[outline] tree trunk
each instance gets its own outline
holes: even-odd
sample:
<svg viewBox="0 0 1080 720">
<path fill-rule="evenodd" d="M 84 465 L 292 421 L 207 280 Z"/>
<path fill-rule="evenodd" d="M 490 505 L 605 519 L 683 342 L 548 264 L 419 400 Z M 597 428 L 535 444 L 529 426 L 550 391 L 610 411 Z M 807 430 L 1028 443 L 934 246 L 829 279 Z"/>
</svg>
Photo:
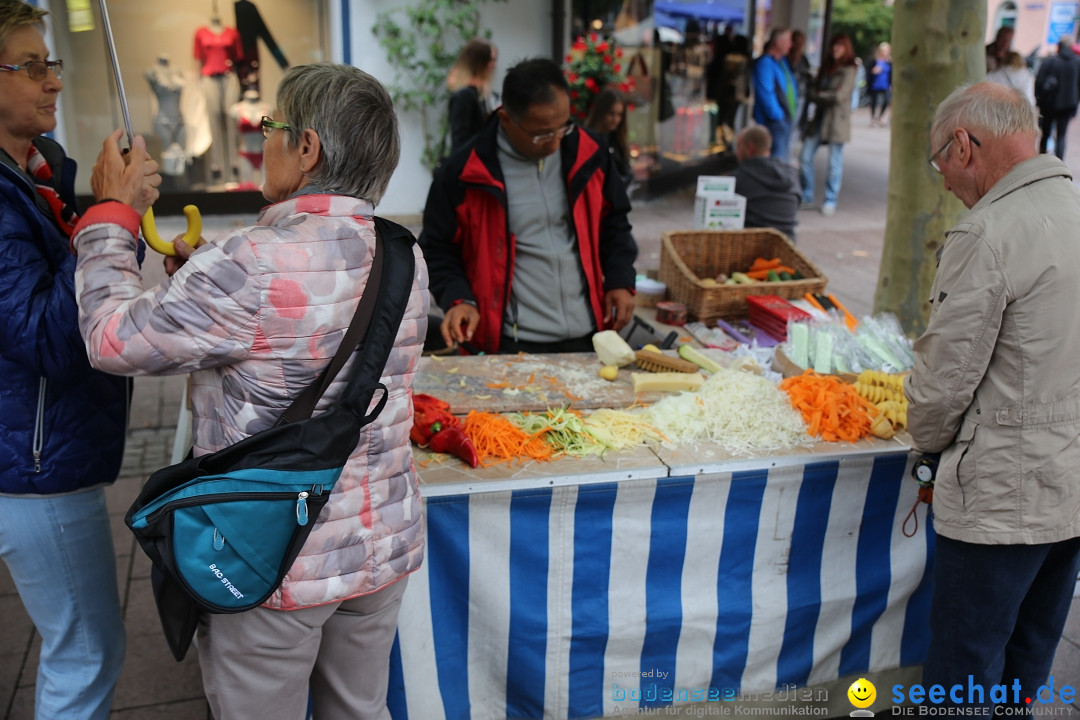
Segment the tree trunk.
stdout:
<svg viewBox="0 0 1080 720">
<path fill-rule="evenodd" d="M 897 0 L 894 10 L 892 49 L 893 61 L 893 93 L 887 222 L 874 306 L 876 312 L 894 312 L 906 332 L 917 335 L 925 329 L 930 307 L 928 298 L 936 267 L 936 253 L 944 239 L 944 232 L 953 225 L 965 208 L 943 185 L 942 179 L 926 162 L 935 148 L 929 148 L 929 132 L 937 105 L 956 87 L 985 79 L 985 52 L 983 41 L 987 8 L 985 0 Z"/>
</svg>

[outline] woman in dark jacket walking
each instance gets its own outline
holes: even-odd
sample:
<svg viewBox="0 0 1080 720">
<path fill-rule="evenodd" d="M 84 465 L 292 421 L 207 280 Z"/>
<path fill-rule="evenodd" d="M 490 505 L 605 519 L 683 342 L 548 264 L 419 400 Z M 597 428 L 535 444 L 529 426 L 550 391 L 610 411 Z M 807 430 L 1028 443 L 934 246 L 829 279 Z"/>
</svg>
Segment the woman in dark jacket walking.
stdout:
<svg viewBox="0 0 1080 720">
<path fill-rule="evenodd" d="M 43 34 L 45 12 L 19 0 L 0 0 L 0 99 L 0 319 L 0 527 L 0 557 L 8 567 L 22 601 L 42 639 L 35 694 L 36 717 L 70 720 L 103 720 L 109 715 L 114 688 L 123 661 L 125 640 L 104 487 L 118 476 L 123 452 L 129 381 L 92 370 L 80 335 L 74 287 L 75 258 L 69 250 L 69 237 L 78 218 L 74 200 L 75 165 L 58 144 L 42 136 L 56 128 L 57 96 L 62 88 L 60 60 L 50 60 Z"/>
</svg>

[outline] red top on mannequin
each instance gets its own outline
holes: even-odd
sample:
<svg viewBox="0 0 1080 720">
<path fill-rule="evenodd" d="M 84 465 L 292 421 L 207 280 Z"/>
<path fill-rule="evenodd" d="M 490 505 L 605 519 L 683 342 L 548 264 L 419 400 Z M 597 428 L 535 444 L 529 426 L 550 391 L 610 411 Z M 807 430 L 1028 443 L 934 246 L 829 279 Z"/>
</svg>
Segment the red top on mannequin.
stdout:
<svg viewBox="0 0 1080 720">
<path fill-rule="evenodd" d="M 222 75 L 232 71 L 235 64 L 239 63 L 242 58 L 242 48 L 240 35 L 236 29 L 231 27 L 219 27 L 217 31 L 205 26 L 198 28 L 194 38 L 194 55 L 201 65 L 201 75 L 206 76 Z"/>
</svg>

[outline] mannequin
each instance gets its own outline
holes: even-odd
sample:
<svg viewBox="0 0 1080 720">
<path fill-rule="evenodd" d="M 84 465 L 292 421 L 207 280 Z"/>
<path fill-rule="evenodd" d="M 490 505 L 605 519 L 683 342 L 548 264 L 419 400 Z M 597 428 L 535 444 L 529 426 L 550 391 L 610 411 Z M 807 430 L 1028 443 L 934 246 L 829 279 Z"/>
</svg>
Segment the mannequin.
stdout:
<svg viewBox="0 0 1080 720">
<path fill-rule="evenodd" d="M 239 88 L 234 69 L 242 54 L 239 34 L 235 28 L 224 27 L 215 9 L 209 27 L 204 26 L 197 28 L 194 39 L 194 55 L 201 67 L 200 86 L 205 97 L 212 138 L 208 181 L 213 184 L 223 181 L 227 183 L 234 181 L 235 169 L 232 165 L 236 140 L 233 125 L 228 116 L 228 109 L 239 94 Z"/>
<path fill-rule="evenodd" d="M 161 172 L 166 175 L 179 176 L 185 174 L 188 158 L 184 147 L 185 141 L 185 127 L 181 111 L 181 96 L 184 85 L 184 79 L 181 73 L 173 68 L 167 55 L 160 54 L 155 65 L 146 71 L 145 76 L 157 101 L 157 112 L 153 121 L 154 129 L 161 141 Z"/>
<path fill-rule="evenodd" d="M 261 117 L 270 115 L 271 110 L 268 104 L 262 101 L 258 90 L 249 89 L 244 92 L 242 100 L 231 107 L 230 112 L 238 131 L 238 153 L 241 158 L 240 167 L 240 185 L 238 189 L 257 189 L 261 184 L 261 167 L 263 160 L 263 135 L 261 125 Z"/>
</svg>

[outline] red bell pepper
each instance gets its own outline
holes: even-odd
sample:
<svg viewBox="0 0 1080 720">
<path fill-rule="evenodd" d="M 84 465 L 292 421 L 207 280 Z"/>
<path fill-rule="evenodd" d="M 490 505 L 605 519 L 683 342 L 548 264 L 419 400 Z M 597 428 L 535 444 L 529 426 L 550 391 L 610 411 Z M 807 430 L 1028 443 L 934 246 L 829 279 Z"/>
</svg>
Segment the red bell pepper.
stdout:
<svg viewBox="0 0 1080 720">
<path fill-rule="evenodd" d="M 450 405 L 444 401 L 426 394 L 415 394 L 413 398 L 414 422 L 410 432 L 410 439 L 420 447 L 429 447 L 436 452 L 450 453 L 470 464 L 472 468 L 479 464 L 478 455 L 472 443 L 459 426 L 459 421 L 450 411 Z"/>
<path fill-rule="evenodd" d="M 479 463 L 478 454 L 471 440 L 464 432 L 461 427 L 456 426 L 441 429 L 432 436 L 429 445 L 431 450 L 442 453 L 449 453 L 461 459 L 473 467 L 477 467 Z"/>
</svg>

